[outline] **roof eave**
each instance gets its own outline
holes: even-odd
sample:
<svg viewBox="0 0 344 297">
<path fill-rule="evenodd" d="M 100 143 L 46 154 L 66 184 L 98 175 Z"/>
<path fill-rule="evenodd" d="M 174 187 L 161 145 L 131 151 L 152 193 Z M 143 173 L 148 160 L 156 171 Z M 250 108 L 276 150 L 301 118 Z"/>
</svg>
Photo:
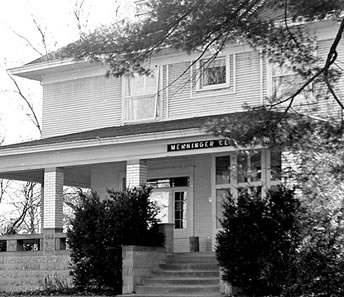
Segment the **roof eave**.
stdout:
<svg viewBox="0 0 344 297">
<path fill-rule="evenodd" d="M 58 71 L 63 71 L 69 69 L 75 69 L 82 68 L 81 65 L 87 65 L 91 64 L 83 61 L 77 61 L 72 58 L 66 58 L 64 59 L 58 59 L 41 62 L 38 63 L 26 64 L 22 66 L 9 69 L 10 74 L 17 76 L 34 80 L 38 81 L 42 81 L 43 76 L 50 73 Z"/>
</svg>

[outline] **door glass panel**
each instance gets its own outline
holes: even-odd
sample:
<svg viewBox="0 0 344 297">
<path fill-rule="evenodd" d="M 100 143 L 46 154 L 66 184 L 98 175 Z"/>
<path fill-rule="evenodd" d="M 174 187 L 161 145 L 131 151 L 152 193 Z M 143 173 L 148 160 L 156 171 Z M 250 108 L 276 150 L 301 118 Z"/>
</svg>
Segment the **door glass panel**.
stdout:
<svg viewBox="0 0 344 297">
<path fill-rule="evenodd" d="M 186 229 L 187 225 L 187 211 L 186 213 L 187 207 L 187 193 L 184 191 L 180 192 L 175 192 L 174 195 L 174 202 L 175 206 L 174 211 L 174 219 L 175 229 Z"/>
<path fill-rule="evenodd" d="M 223 217 L 223 202 L 226 197 L 230 194 L 230 189 L 217 189 L 216 192 L 216 228 L 220 228 L 222 227 L 220 221 Z"/>
<path fill-rule="evenodd" d="M 161 223 L 169 223 L 169 214 L 168 210 L 169 206 L 169 193 L 168 191 L 164 192 L 163 191 L 159 192 L 160 191 L 155 192 L 153 191 L 150 197 L 151 201 L 155 203 L 159 209 L 158 216 L 157 214 L 157 219 L 159 219 Z"/>
<path fill-rule="evenodd" d="M 228 184 L 231 182 L 230 179 L 230 156 L 225 156 L 221 157 L 217 157 L 216 160 L 216 184 Z"/>
</svg>

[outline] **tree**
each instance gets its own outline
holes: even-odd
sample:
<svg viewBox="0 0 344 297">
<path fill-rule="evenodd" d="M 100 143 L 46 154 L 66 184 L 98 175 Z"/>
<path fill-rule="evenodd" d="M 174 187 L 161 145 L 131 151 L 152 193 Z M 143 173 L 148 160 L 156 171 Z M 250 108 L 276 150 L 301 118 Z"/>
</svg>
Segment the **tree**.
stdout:
<svg viewBox="0 0 344 297">
<path fill-rule="evenodd" d="M 11 234 L 20 232 L 31 233 L 38 233 L 40 220 L 39 215 L 41 192 L 39 183 L 30 182 L 15 182 L 8 180 L 0 179 L 0 204 L 3 197 L 10 201 L 10 205 L 14 210 L 11 215 L 3 219 L 1 223 L 2 227 L 1 233 L 7 233 Z M 20 107 L 33 125 L 35 135 L 30 137 L 41 137 L 42 133 L 40 110 L 34 103 L 36 98 L 42 96 L 35 94 L 31 94 L 30 90 L 26 87 L 27 81 L 23 82 L 19 79 L 11 75 L 9 71 L 5 71 L 12 85 L 8 90 L 0 90 L 3 91 L 14 93 Z M 47 28 L 43 21 L 40 21 L 38 17 L 31 13 L 32 24 L 37 37 L 37 41 L 13 30 L 14 35 L 24 41 L 28 49 L 40 58 L 50 59 L 49 53 L 56 49 L 58 42 L 49 36 Z M 91 10 L 85 10 L 86 0 L 75 0 L 71 8 L 75 21 L 75 28 L 80 36 L 87 30 L 88 18 Z M 66 202 L 64 206 L 67 211 L 67 217 L 64 221 L 67 223 L 71 215 L 70 209 L 73 208 L 73 203 L 77 206 L 76 196 L 77 189 L 67 189 L 64 197 Z M 6 60 L 3 67 L 8 68 Z M 0 146 L 4 140 L 1 137 Z"/>
<path fill-rule="evenodd" d="M 193 54 L 196 58 L 192 62 L 190 68 L 203 58 L 210 55 L 210 59 L 202 67 L 207 67 L 221 52 L 228 44 L 244 43 L 258 50 L 274 64 L 289 69 L 297 78 L 297 82 L 293 82 L 293 92 L 267 98 L 262 106 L 247 106 L 245 115 L 238 119 L 222 117 L 204 126 L 211 134 L 227 138 L 236 147 L 250 148 L 260 146 L 282 150 L 289 153 L 288 160 L 293 162 L 288 171 L 310 214 L 315 218 L 305 230 L 309 233 L 310 237 L 301 248 L 305 255 L 303 264 L 310 263 L 321 263 L 315 258 L 326 255 L 333 255 L 327 262 L 341 267 L 344 253 L 342 237 L 333 234 L 339 234 L 342 227 L 341 217 L 344 193 L 342 179 L 344 164 L 343 112 L 344 106 L 335 86 L 342 74 L 339 49 L 344 29 L 344 1 L 282 0 L 244 0 L 240 1 L 228 0 L 153 0 L 148 2 L 151 10 L 147 18 L 141 22 L 132 23 L 124 22 L 102 27 L 80 40 L 62 49 L 59 53 L 62 57 L 67 56 L 88 61 L 107 64 L 109 68 L 108 75 L 120 76 L 135 73 L 150 75 L 149 65 L 152 57 L 161 51 L 175 50 Z M 316 36 L 307 30 L 307 23 L 326 21 L 332 22 L 337 31 L 323 59 L 315 55 L 317 44 Z M 308 109 L 296 105 L 298 95 L 304 95 L 312 83 L 319 90 Z M 304 270 L 310 272 L 313 267 L 320 273 L 307 284 L 321 278 L 323 284 L 339 270 L 321 269 L 315 265 Z M 330 97 L 334 102 L 336 109 L 334 114 L 324 114 L 316 103 Z M 309 254 L 313 247 L 318 247 L 319 254 Z M 328 277 L 322 278 L 321 271 L 329 272 Z M 314 294 L 325 294 L 314 289 Z M 340 259 L 340 264 L 331 260 Z M 327 290 L 326 295 L 330 296 L 331 292 Z M 181 73 L 179 79 L 186 73 Z M 305 290 L 307 294 L 312 292 Z"/>
<path fill-rule="evenodd" d="M 132 73 L 149 74 L 151 58 L 160 51 L 179 50 L 197 55 L 189 67 L 195 64 L 206 55 L 212 57 L 200 67 L 207 67 L 228 44 L 244 43 L 259 51 L 273 63 L 292 71 L 298 78 L 292 93 L 267 98 L 262 106 L 247 106 L 247 119 L 240 120 L 241 128 L 246 127 L 248 121 L 253 124 L 260 137 L 255 137 L 255 144 L 260 141 L 264 145 L 284 145 L 307 137 L 315 128 L 325 131 L 329 128 L 341 129 L 344 106 L 334 86 L 340 77 L 342 69 L 338 63 L 338 47 L 341 41 L 344 28 L 344 18 L 341 13 L 344 6 L 344 1 L 252 0 L 239 1 L 219 0 L 215 1 L 205 0 L 190 1 L 168 0 L 150 0 L 149 4 L 150 10 L 147 18 L 139 22 L 120 22 L 98 28 L 92 33 L 60 50 L 57 56 L 68 57 L 107 64 L 109 68 L 108 75 L 120 76 Z M 326 21 L 336 24 L 337 32 L 324 60 L 314 54 L 317 48 L 316 37 L 307 28 L 307 23 Z M 311 84 L 317 85 L 319 92 L 308 111 L 294 109 L 298 96 L 305 93 Z M 319 117 L 318 101 L 329 97 L 333 98 L 337 105 L 336 115 L 323 114 Z M 210 124 L 209 132 L 235 139 L 227 133 L 220 134 L 234 123 L 222 119 Z M 180 79 L 185 74 L 185 70 L 176 80 Z M 304 138 L 304 128 L 309 131 Z M 249 133 L 240 133 L 244 135 L 254 135 Z M 235 126 L 233 131 L 238 131 Z"/>
</svg>

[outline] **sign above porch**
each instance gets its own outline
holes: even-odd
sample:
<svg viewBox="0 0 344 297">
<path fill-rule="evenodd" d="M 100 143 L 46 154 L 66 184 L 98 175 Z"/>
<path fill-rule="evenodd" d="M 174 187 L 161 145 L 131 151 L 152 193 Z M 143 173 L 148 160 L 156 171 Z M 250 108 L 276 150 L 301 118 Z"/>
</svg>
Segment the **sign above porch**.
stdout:
<svg viewBox="0 0 344 297">
<path fill-rule="evenodd" d="M 167 150 L 168 152 L 172 152 L 190 150 L 205 149 L 209 148 L 222 147 L 231 146 L 229 140 L 225 139 L 222 139 L 218 140 L 208 140 L 202 141 L 188 142 L 169 144 L 167 146 Z"/>
</svg>

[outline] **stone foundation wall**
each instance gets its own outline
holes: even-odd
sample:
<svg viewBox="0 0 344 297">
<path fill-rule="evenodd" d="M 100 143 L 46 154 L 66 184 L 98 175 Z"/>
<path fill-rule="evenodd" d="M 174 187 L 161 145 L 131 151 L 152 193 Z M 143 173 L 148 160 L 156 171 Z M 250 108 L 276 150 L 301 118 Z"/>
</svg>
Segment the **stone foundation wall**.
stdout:
<svg viewBox="0 0 344 297">
<path fill-rule="evenodd" d="M 35 251 L 33 252 L 8 252 L 0 253 L 0 291 L 5 292 L 11 292 L 30 291 L 46 289 L 50 288 L 69 287 L 71 286 L 71 278 L 69 274 L 70 253 L 67 251 L 60 251 L 52 255 L 45 255 L 40 251 Z"/>
</svg>

